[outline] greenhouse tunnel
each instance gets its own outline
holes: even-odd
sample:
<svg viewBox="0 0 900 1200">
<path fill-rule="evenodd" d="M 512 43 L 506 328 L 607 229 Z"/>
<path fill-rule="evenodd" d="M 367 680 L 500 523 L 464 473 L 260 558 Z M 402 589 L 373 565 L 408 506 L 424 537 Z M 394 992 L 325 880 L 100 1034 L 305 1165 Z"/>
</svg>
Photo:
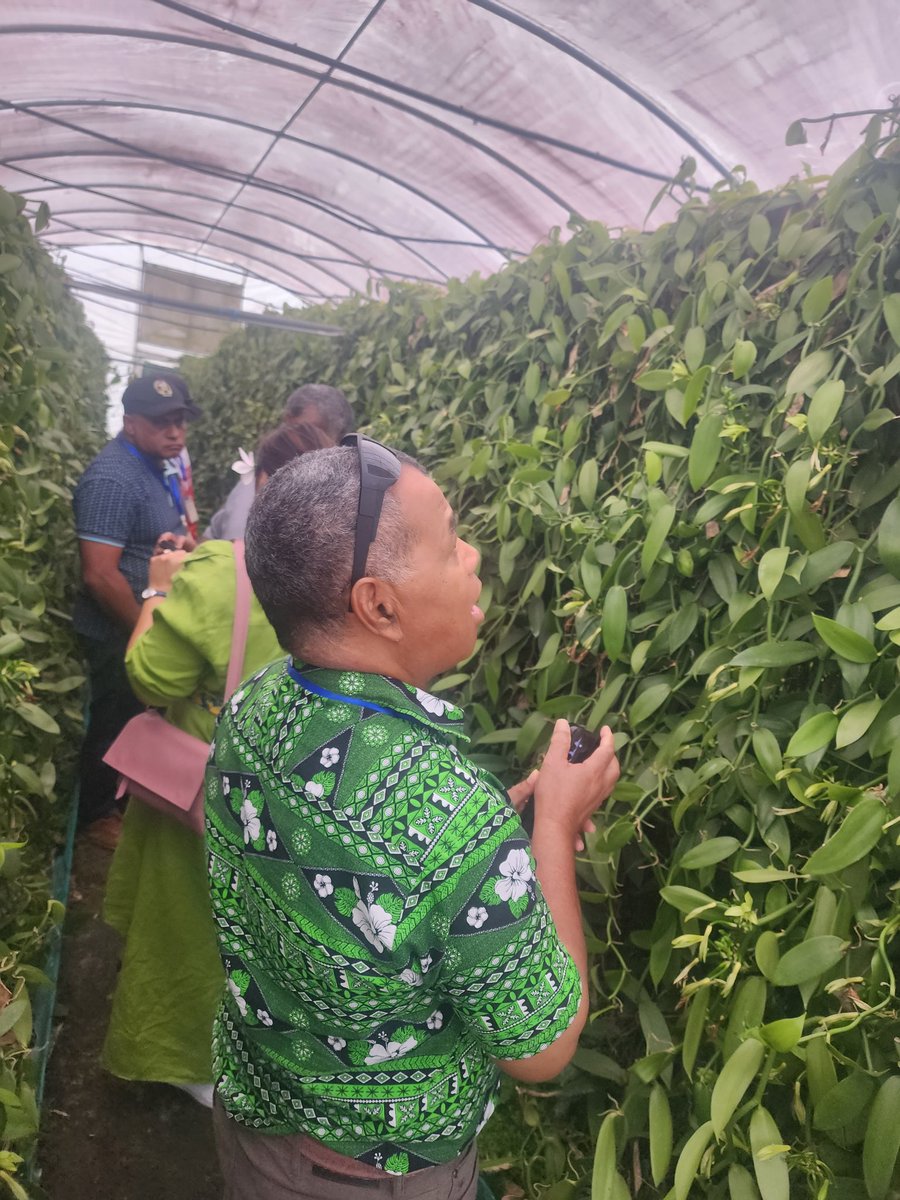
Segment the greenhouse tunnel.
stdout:
<svg viewBox="0 0 900 1200">
<path fill-rule="evenodd" d="M 294 390 L 312 382 L 341 390 L 362 433 L 415 456 L 445 494 L 480 559 L 482 623 L 470 655 L 433 673 L 420 717 L 437 724 L 458 705 L 470 768 L 508 787 L 540 765 L 557 719 L 612 732 L 622 775 L 574 858 L 590 1012 L 571 1061 L 551 1080 L 505 1074 L 494 1115 L 478 1135 L 479 1199 L 896 1200 L 900 1195 L 897 824 L 900 819 L 900 126 L 899 9 L 883 0 L 614 5 L 607 0 L 197 0 L 6 0 L 0 6 L 0 479 L 0 1198 L 212 1200 L 224 1194 L 210 1112 L 163 1071 L 113 1067 L 106 1029 L 132 950 L 110 876 L 132 873 L 145 903 L 167 880 L 79 827 L 78 759 L 91 697 L 75 606 L 88 542 L 72 515 L 76 486 L 105 444 L 129 445 L 125 387 L 187 388 L 203 415 L 187 427 L 187 453 L 161 479 L 197 536 L 253 471 Z M 495 938 L 496 896 L 526 896 L 556 921 L 555 894 L 526 850 L 528 891 L 510 866 L 446 922 L 447 947 Z M 439 1008 L 420 1023 L 368 1033 L 355 1063 L 342 1030 L 293 1063 L 333 1057 L 332 1083 L 364 1065 L 441 1045 Z M 289 839 L 234 807 L 238 835 L 260 859 Z M 253 879 L 287 929 L 296 913 L 268 858 Z M 284 1016 L 266 1046 L 279 1071 L 310 1032 Z M 226 954 L 226 1004 L 246 1018 L 250 992 Z M 387 1170 L 440 1169 L 397 1137 Z M 249 1018 L 272 1024 L 262 990 Z M 389 1119 L 407 1120 L 398 1091 Z"/>
</svg>

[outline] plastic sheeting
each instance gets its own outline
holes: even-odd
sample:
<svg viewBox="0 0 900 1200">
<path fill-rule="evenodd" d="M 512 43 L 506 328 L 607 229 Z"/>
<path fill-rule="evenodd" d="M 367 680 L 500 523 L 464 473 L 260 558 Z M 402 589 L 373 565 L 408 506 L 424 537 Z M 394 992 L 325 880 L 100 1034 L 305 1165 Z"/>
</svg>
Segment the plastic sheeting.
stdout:
<svg viewBox="0 0 900 1200">
<path fill-rule="evenodd" d="M 616 226 L 642 224 L 652 199 L 688 154 L 696 158 L 698 186 L 710 188 L 738 162 L 763 187 L 780 183 L 809 163 L 817 174 L 832 167 L 856 145 L 865 117 L 838 124 L 823 156 L 815 146 L 785 147 L 784 130 L 796 118 L 881 106 L 900 85 L 895 55 L 900 9 L 886 0 L 650 0 L 630 5 L 604 0 L 275 0 L 55 0 L 2 0 L 0 10 L 0 184 L 49 205 L 54 216 L 44 236 L 58 246 L 134 244 L 176 251 L 236 266 L 309 302 L 365 289 L 375 277 L 434 280 L 498 268 L 509 254 L 525 252 L 574 213 Z"/>
</svg>

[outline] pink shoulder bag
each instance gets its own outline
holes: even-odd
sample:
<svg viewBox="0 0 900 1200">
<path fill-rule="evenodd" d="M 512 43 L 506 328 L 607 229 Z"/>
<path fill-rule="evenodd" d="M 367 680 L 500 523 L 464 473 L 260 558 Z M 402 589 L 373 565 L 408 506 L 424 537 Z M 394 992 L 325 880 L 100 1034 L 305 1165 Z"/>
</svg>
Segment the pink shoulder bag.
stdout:
<svg viewBox="0 0 900 1200">
<path fill-rule="evenodd" d="M 200 835 L 204 833 L 204 773 L 211 745 L 173 726 L 158 711 L 150 709 L 131 719 L 107 751 L 103 761 L 120 773 L 118 797 L 127 794 L 165 813 Z M 241 679 L 249 623 L 251 588 L 244 564 L 244 542 L 236 540 L 233 544 L 236 576 L 236 594 L 231 647 L 223 704 L 230 698 Z"/>
</svg>

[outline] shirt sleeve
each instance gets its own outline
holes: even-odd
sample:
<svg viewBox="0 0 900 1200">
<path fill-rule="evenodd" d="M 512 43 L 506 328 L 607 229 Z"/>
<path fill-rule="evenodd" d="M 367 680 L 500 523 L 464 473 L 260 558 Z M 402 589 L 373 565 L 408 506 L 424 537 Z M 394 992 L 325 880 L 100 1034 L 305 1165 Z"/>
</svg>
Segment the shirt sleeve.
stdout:
<svg viewBox="0 0 900 1200">
<path fill-rule="evenodd" d="M 222 566 L 223 557 L 233 563 L 231 548 L 225 543 L 217 542 L 203 545 L 190 556 L 174 579 L 168 597 L 154 609 L 152 625 L 126 654 L 126 668 L 132 688 L 143 702 L 155 706 L 164 706 L 178 699 L 192 696 L 202 681 L 208 677 L 218 655 L 209 640 L 227 626 L 226 662 L 230 641 L 230 618 L 218 621 L 217 617 L 234 610 L 234 588 L 228 589 Z"/>
<path fill-rule="evenodd" d="M 81 481 L 75 493 L 74 504 L 77 537 L 83 540 L 97 541 L 124 548 L 128 543 L 134 516 L 134 496 L 121 480 L 100 476 L 89 476 Z"/>
<path fill-rule="evenodd" d="M 478 780 L 459 815 L 459 831 L 471 840 L 464 854 L 455 853 L 450 860 L 463 858 L 455 873 L 439 866 L 434 874 L 440 901 L 433 926 L 442 941 L 440 989 L 453 1003 L 457 1013 L 492 1057 L 499 1060 L 530 1058 L 553 1043 L 575 1018 L 581 998 L 581 980 L 572 958 L 561 943 L 535 873 L 529 842 L 504 793 L 476 775 Z M 498 831 L 483 837 L 478 836 L 489 829 Z M 474 835 L 476 848 L 468 848 Z"/>
</svg>

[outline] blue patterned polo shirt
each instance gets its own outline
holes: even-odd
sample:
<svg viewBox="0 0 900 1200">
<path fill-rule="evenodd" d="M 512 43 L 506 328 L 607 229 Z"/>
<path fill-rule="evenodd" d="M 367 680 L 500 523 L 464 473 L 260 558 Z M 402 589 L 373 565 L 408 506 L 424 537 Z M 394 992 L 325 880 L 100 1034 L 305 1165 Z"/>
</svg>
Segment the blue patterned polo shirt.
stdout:
<svg viewBox="0 0 900 1200">
<path fill-rule="evenodd" d="M 128 582 L 136 600 L 147 585 L 149 560 L 159 536 L 165 532 L 186 533 L 183 519 L 161 470 L 119 435 L 107 444 L 88 466 L 75 488 L 73 501 L 78 539 L 111 545 L 122 548 L 119 569 Z M 122 637 L 123 631 L 83 586 L 76 600 L 73 625 L 78 633 L 99 640 Z"/>
<path fill-rule="evenodd" d="M 465 757 L 461 710 L 442 699 L 388 677 L 293 666 L 281 661 L 245 683 L 220 716 L 207 778 L 207 844 L 213 908 L 227 983 L 215 1026 L 214 1049 L 219 1099 L 236 1121 L 266 1133 L 304 1132 L 337 1151 L 399 1175 L 453 1159 L 467 1146 L 491 1112 L 499 1076 L 493 1060 L 528 1058 L 551 1044 L 575 1017 L 581 995 L 578 972 L 557 934 L 535 874 L 529 843 L 500 783 Z"/>
</svg>

